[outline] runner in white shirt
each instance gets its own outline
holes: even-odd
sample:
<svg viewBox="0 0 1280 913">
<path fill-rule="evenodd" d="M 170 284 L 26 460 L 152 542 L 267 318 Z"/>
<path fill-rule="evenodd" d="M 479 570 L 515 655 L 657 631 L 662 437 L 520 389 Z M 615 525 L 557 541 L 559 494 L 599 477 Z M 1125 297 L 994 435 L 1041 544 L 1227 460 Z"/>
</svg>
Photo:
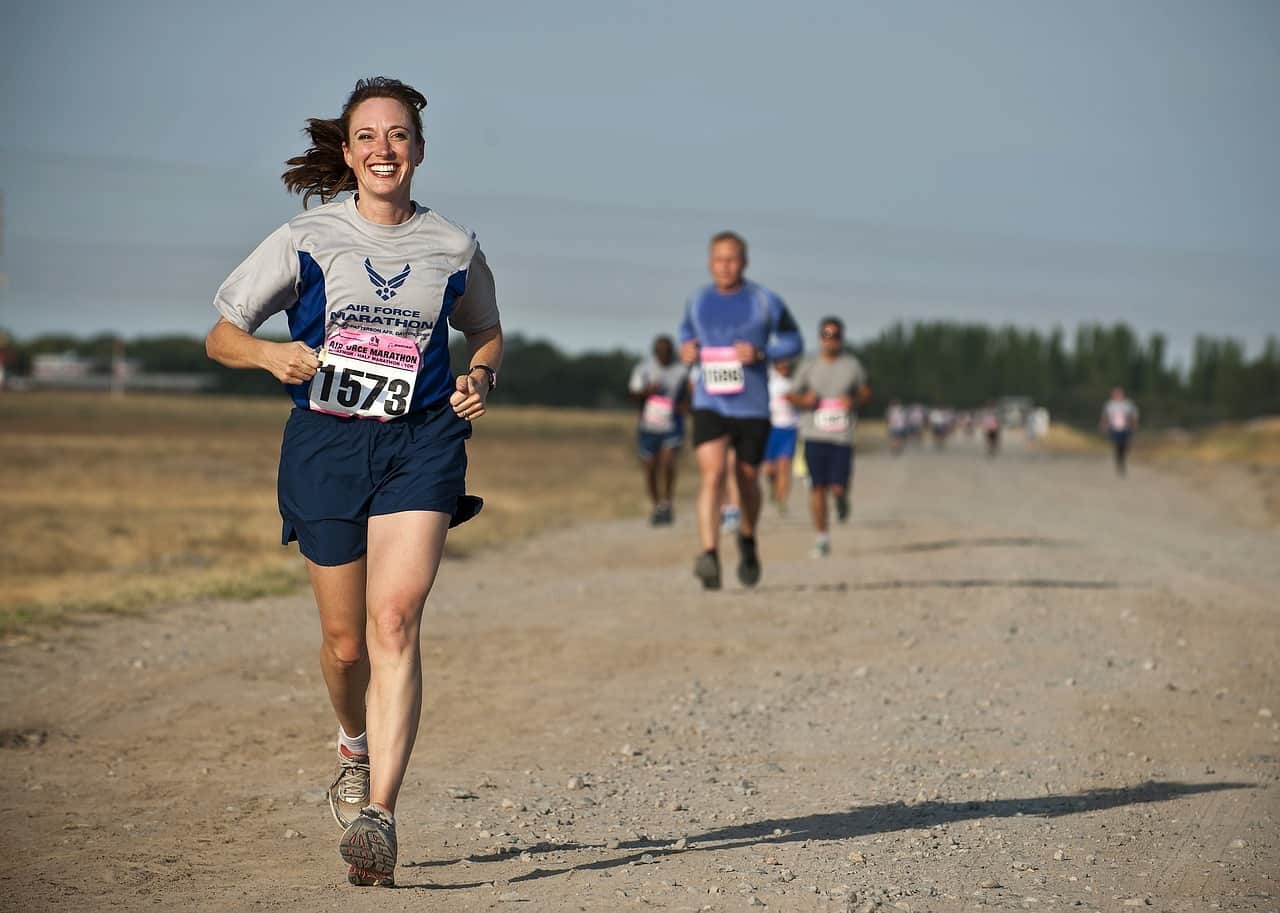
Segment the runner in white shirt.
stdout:
<svg viewBox="0 0 1280 913">
<path fill-rule="evenodd" d="M 770 495 L 780 514 L 785 516 L 788 507 L 793 463 L 798 437 L 798 414 L 794 405 L 788 398 L 793 389 L 793 361 L 780 359 L 771 366 L 768 382 L 771 429 L 766 444 L 763 467 L 770 486 Z"/>
<path fill-rule="evenodd" d="M 684 438 L 684 414 L 688 409 L 689 367 L 677 360 L 674 343 L 671 337 L 663 335 L 654 340 L 651 357 L 635 365 L 629 381 L 628 392 L 640 409 L 638 424 L 638 447 L 645 475 L 646 486 L 651 502 L 651 525 L 670 525 L 673 521 L 672 495 L 674 491 L 678 453 Z"/>
<path fill-rule="evenodd" d="M 1138 429 L 1139 413 L 1135 404 L 1127 398 L 1123 389 L 1117 386 L 1103 407 L 1099 422 L 1100 429 L 1110 437 L 1113 447 L 1114 464 L 1117 474 L 1123 476 L 1126 472 L 1127 455 L 1133 433 Z"/>
<path fill-rule="evenodd" d="M 891 447 L 891 453 L 895 456 L 901 455 L 910 432 L 907 411 L 897 399 L 891 401 L 886 411 L 886 421 Z"/>
<path fill-rule="evenodd" d="M 984 435 L 987 457 L 995 457 L 999 448 L 1001 432 L 1001 422 L 997 408 L 994 404 L 988 404 L 979 414 L 978 423 Z"/>
</svg>

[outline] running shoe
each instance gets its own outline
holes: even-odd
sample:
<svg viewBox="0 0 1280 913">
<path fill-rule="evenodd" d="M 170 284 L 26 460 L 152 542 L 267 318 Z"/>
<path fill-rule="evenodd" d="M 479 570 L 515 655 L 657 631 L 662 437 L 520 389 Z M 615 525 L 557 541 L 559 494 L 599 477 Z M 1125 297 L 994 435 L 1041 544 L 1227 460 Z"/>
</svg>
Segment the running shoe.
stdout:
<svg viewBox="0 0 1280 913">
<path fill-rule="evenodd" d="M 819 536 L 809 553 L 811 558 L 820 559 L 828 557 L 831 549 L 829 537 L 823 536 Z"/>
<path fill-rule="evenodd" d="M 734 505 L 723 505 L 721 508 L 721 528 L 723 532 L 729 533 L 738 532 L 740 521 L 740 509 Z"/>
<path fill-rule="evenodd" d="M 671 504 L 659 504 L 654 509 L 650 521 L 652 526 L 671 525 L 673 522 L 673 510 Z"/>
<path fill-rule="evenodd" d="M 359 815 L 363 807 L 369 802 L 370 790 L 370 764 L 368 755 L 350 755 L 340 748 L 338 754 L 338 770 L 335 778 L 328 788 L 326 795 L 334 818 L 340 827 L 347 828 Z"/>
<path fill-rule="evenodd" d="M 737 568 L 737 575 L 740 582 L 747 587 L 755 586 L 759 581 L 762 570 L 758 555 L 754 538 L 749 538 L 739 535 L 738 540 L 740 555 L 740 561 Z"/>
<path fill-rule="evenodd" d="M 695 561 L 694 573 L 702 582 L 704 589 L 711 590 L 717 590 L 721 588 L 721 572 L 718 554 L 714 552 L 703 552 Z"/>
<path fill-rule="evenodd" d="M 339 850 L 342 857 L 350 866 L 348 877 L 350 884 L 358 886 L 393 887 L 398 845 L 394 821 L 386 812 L 374 806 L 366 806 L 346 829 L 340 841 Z"/>
<path fill-rule="evenodd" d="M 850 505 L 848 491 L 834 497 L 837 518 L 840 523 L 847 523 L 850 513 Z"/>
</svg>

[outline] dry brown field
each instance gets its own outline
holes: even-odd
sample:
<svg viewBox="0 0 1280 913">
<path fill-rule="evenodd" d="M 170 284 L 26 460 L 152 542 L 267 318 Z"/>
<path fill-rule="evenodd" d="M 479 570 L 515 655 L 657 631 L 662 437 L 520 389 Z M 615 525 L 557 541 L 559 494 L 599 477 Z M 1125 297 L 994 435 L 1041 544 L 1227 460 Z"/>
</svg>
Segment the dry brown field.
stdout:
<svg viewBox="0 0 1280 913">
<path fill-rule="evenodd" d="M 275 481 L 281 431 L 290 405 L 277 399 L 48 393 L 0 396 L 0 508 L 6 521 L 0 539 L 0 572 L 7 583 L 0 595 L 0 637 L 14 637 L 47 622 L 87 622 L 106 615 L 135 613 L 159 604 L 198 598 L 244 598 L 288 592 L 304 582 L 305 572 L 295 547 L 280 547 Z M 461 556 L 542 529 L 584 519 L 605 519 L 642 512 L 645 500 L 633 453 L 632 419 L 628 414 L 500 407 L 478 422 L 470 447 L 469 488 L 487 500 L 481 520 L 457 529 L 450 537 L 450 553 Z"/>
<path fill-rule="evenodd" d="M 1134 440 L 1130 461 L 1180 476 L 1198 490 L 1231 504 L 1239 518 L 1256 525 L 1274 525 L 1280 522 L 1280 417 L 1261 417 L 1249 421 L 1221 423 L 1193 431 L 1181 429 L 1141 430 Z M 1054 425 L 1043 446 L 1055 454 L 1105 455 L 1109 446 L 1101 435 L 1091 434 L 1062 425 Z"/>
</svg>

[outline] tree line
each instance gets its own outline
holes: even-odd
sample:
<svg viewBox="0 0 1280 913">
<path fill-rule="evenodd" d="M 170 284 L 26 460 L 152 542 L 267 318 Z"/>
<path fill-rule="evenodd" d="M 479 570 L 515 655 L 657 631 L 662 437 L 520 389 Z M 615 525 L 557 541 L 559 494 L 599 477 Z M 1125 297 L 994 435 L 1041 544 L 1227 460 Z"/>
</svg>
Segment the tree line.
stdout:
<svg viewBox="0 0 1280 913">
<path fill-rule="evenodd" d="M 1138 403 L 1148 425 L 1189 425 L 1280 413 L 1280 343 L 1272 336 L 1252 359 L 1241 342 L 1227 338 L 1197 337 L 1186 367 L 1169 363 L 1166 337 L 1156 333 L 1142 340 L 1128 325 L 1081 324 L 1070 343 L 1061 328 L 1045 333 L 1035 330 L 949 322 L 898 323 L 849 347 L 867 367 L 876 398 L 868 411 L 878 415 L 890 399 L 971 409 L 1004 395 L 1026 396 L 1047 407 L 1056 419 L 1091 426 L 1112 386 L 1123 386 Z M 584 408 L 618 408 L 627 403 L 626 383 L 639 354 L 622 349 L 568 354 L 549 341 L 508 334 L 500 388 L 501 402 Z M 148 373 L 209 374 L 216 393 L 279 395 L 279 385 L 265 372 L 226 369 L 207 360 L 201 338 L 174 335 L 134 339 L 125 344 L 125 355 Z M 118 342 L 112 335 L 84 339 L 61 334 L 10 342 L 7 367 L 12 374 L 28 374 L 35 354 L 72 352 L 107 369 Z M 456 371 L 466 365 L 465 345 L 459 338 L 450 349 Z"/>
</svg>

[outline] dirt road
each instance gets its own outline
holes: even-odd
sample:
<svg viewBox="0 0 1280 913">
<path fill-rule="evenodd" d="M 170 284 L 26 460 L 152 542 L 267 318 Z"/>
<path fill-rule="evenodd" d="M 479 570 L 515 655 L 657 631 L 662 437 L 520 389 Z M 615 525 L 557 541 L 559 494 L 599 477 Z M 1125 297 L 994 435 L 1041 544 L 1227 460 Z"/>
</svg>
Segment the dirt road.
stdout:
<svg viewBox="0 0 1280 913">
<path fill-rule="evenodd" d="M 1248 522 L 1226 502 L 1141 466 L 1119 481 L 1101 459 L 1048 458 L 1014 450 L 991 462 L 963 445 L 944 454 L 872 455 L 860 461 L 853 522 L 836 531 L 833 557 L 814 562 L 798 498 L 789 520 L 767 511 L 761 543 L 766 575 L 759 589 L 701 593 L 690 573 L 693 539 L 687 506 L 674 530 L 651 530 L 639 522 L 580 526 L 448 564 L 427 610 L 425 726 L 401 802 L 399 890 L 348 888 L 322 791 L 330 775 L 334 729 L 314 657 L 319 635 L 307 597 L 200 604 L 63 632 L 57 639 L 1 651 L 0 909 L 13 910 L 737 910 L 1280 910 L 1280 534 Z"/>
</svg>

